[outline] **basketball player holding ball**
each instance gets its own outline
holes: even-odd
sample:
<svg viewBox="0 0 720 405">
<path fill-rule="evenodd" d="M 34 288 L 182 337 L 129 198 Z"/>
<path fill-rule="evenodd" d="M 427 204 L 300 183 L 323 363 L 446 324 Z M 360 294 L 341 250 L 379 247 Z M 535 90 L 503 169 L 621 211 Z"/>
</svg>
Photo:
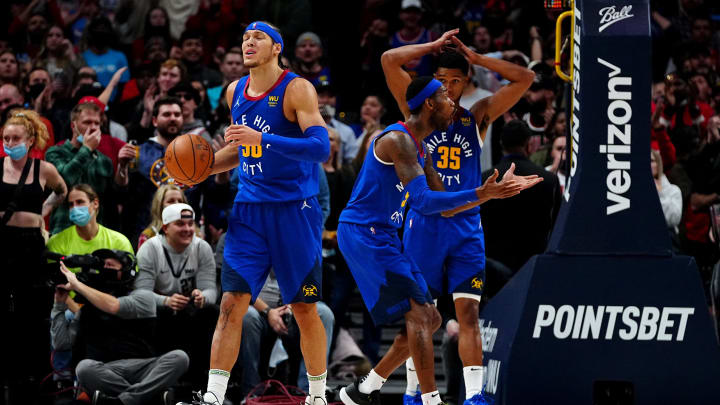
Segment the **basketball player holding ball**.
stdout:
<svg viewBox="0 0 720 405">
<path fill-rule="evenodd" d="M 322 213 L 317 199 L 319 167 L 318 163 L 326 160 L 329 154 L 328 132 L 318 109 L 317 93 L 309 82 L 281 67 L 278 60 L 283 49 L 283 40 L 276 28 L 264 22 L 252 22 L 244 32 L 242 46 L 244 61 L 251 73 L 228 86 L 226 98 L 232 114 L 232 124 L 225 132 L 226 147 L 216 153 L 212 173 L 222 173 L 238 166 L 239 184 L 228 226 L 222 273 L 223 294 L 220 314 L 213 338 L 207 392 L 193 404 L 223 404 L 231 369 L 239 354 L 243 318 L 249 306 L 255 301 L 272 267 L 276 273 L 284 303 L 290 303 L 301 334 L 301 348 L 308 372 L 309 395 L 304 402 L 308 405 L 325 405 L 326 365 L 326 335 L 314 303 L 321 299 L 321 243 Z"/>
</svg>

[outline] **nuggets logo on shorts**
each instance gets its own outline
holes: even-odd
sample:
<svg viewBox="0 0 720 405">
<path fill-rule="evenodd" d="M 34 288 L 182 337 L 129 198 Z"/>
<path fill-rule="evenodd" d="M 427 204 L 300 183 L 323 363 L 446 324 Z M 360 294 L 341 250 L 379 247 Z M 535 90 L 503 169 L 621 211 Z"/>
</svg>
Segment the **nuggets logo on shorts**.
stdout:
<svg viewBox="0 0 720 405">
<path fill-rule="evenodd" d="M 307 284 L 302 288 L 304 295 L 305 296 L 307 297 L 312 296 L 317 296 L 317 287 L 311 284 Z"/>
<path fill-rule="evenodd" d="M 474 289 L 482 290 L 484 284 L 482 280 L 477 277 L 474 277 L 471 282 L 471 287 Z"/>
</svg>

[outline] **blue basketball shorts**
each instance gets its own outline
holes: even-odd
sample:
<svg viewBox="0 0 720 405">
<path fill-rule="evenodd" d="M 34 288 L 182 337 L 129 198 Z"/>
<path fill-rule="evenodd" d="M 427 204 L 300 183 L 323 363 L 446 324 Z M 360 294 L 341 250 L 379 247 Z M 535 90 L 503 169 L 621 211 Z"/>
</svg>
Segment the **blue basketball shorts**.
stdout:
<svg viewBox="0 0 720 405">
<path fill-rule="evenodd" d="M 246 292 L 251 294 L 251 305 L 255 301 L 263 286 L 272 267 L 275 272 L 284 303 L 304 302 L 309 303 L 319 301 L 322 296 L 322 273 L 321 250 L 322 215 L 320 205 L 315 197 L 300 201 L 269 203 L 235 203 L 228 221 L 228 225 L 221 278 L 223 291 L 230 292 Z"/>
<path fill-rule="evenodd" d="M 468 294 L 481 296 L 485 280 L 485 251 L 484 236 L 480 220 L 480 214 L 460 215 L 446 219 L 439 215 L 425 216 L 411 209 L 406 217 L 403 238 L 403 244 L 405 251 L 419 266 L 434 298 L 447 294 Z"/>
<path fill-rule="evenodd" d="M 403 317 L 411 308 L 410 303 L 411 299 L 420 304 L 433 302 L 426 283 L 419 269 L 410 257 L 402 253 L 402 246 L 396 230 L 391 228 L 363 225 L 341 222 L 338 226 L 337 235 L 339 247 L 358 286 L 362 298 L 375 324 L 380 325 L 393 322 Z"/>
</svg>

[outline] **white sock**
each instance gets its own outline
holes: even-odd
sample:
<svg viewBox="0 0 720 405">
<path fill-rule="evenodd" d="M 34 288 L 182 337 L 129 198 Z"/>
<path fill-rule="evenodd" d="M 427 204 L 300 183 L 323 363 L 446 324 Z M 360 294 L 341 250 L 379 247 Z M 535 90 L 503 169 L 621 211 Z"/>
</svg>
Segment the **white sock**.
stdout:
<svg viewBox="0 0 720 405">
<path fill-rule="evenodd" d="M 483 366 L 469 366 L 463 368 L 463 370 L 466 394 L 466 399 L 470 399 L 475 395 L 480 393 L 482 389 L 484 380 L 484 370 Z"/>
<path fill-rule="evenodd" d="M 361 393 L 368 394 L 372 393 L 372 392 L 380 389 L 387 380 L 378 375 L 373 368 L 370 372 L 359 385 L 359 390 Z"/>
<path fill-rule="evenodd" d="M 230 375 L 228 371 L 217 369 L 210 369 L 207 390 L 203 397 L 204 401 L 212 403 L 216 402 L 222 405 L 224 400 Z"/>
<path fill-rule="evenodd" d="M 438 392 L 437 390 L 429 393 L 422 394 L 422 401 L 423 405 L 438 405 L 442 403 L 442 401 L 440 397 L 439 390 Z"/>
<path fill-rule="evenodd" d="M 309 394 L 311 398 L 318 397 L 325 398 L 326 390 L 326 383 L 327 371 L 318 376 L 313 376 L 308 373 L 307 375 L 309 384 Z"/>
<path fill-rule="evenodd" d="M 405 362 L 406 368 L 407 383 L 406 390 L 406 395 L 415 396 L 418 390 L 419 381 L 417 375 L 414 364 L 413 360 L 414 359 L 410 358 Z"/>
</svg>

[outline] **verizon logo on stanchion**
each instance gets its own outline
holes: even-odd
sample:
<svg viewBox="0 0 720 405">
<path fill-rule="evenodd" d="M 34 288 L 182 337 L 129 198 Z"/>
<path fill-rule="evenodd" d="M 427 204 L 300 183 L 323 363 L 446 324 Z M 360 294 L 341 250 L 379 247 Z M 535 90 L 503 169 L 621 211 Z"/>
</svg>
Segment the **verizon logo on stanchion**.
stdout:
<svg viewBox="0 0 720 405">
<path fill-rule="evenodd" d="M 620 21 L 633 17 L 635 15 L 631 14 L 632 9 L 632 5 L 627 5 L 622 7 L 621 11 L 616 11 L 616 7 L 614 6 L 605 7 L 599 10 L 599 15 L 601 16 L 600 23 L 599 32 L 603 31 L 610 26 Z"/>
</svg>

